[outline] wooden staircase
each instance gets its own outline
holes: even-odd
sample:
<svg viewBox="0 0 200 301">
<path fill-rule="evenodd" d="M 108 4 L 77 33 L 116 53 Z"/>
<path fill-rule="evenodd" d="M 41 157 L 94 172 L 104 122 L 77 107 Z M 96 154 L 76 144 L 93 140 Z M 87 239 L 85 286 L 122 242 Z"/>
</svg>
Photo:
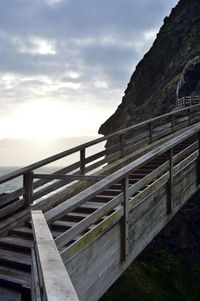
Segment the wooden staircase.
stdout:
<svg viewBox="0 0 200 301">
<path fill-rule="evenodd" d="M 31 266 L 32 262 L 31 255 L 31 249 L 33 245 L 33 236 L 30 219 L 28 217 L 23 222 L 19 221 L 19 226 L 11 227 L 8 231 L 8 233 L 0 238 L 0 300 L 31 300 Z M 113 184 L 100 193 L 98 193 L 70 212 L 55 220 L 49 224 L 52 235 L 55 240 L 68 230 L 77 228 L 80 224 L 95 212 L 103 208 L 105 204 L 109 204 L 115 197 L 120 195 L 124 190 L 123 183 L 121 181 Z M 137 183 L 162 166 L 169 160 L 169 151 L 157 157 L 136 170 L 128 176 L 129 187 Z M 93 224 L 88 227 L 81 233 L 71 239 L 64 245 L 58 240 L 58 245 L 60 252 L 64 249 L 72 244 L 82 236 L 84 235 L 108 216 L 112 214 L 120 205 L 110 211 L 108 209 L 104 216 L 99 219 Z M 195 135 L 175 146 L 172 154 L 177 155 L 197 141 L 197 136 Z M 134 193 L 137 195 L 147 188 L 149 183 Z M 6 209 L 7 204 L 1 207 Z M 156 176 L 152 181 L 152 182 L 156 181 Z M 10 201 L 9 205 L 13 203 Z M 121 163 L 119 158 L 120 165 Z"/>
</svg>

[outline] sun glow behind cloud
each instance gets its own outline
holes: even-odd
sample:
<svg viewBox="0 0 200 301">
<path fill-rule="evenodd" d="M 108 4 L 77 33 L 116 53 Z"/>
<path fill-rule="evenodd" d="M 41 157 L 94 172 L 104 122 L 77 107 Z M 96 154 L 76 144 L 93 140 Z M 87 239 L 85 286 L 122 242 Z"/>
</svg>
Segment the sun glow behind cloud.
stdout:
<svg viewBox="0 0 200 301">
<path fill-rule="evenodd" d="M 163 20 L 178 0 L 167 1 L 163 0 L 121 0 L 117 1 L 79 0 L 45 0 L 23 1 L 14 0 L 10 1 L 0 1 L 0 41 L 1 45 L 0 56 L 1 65 L 0 76 L 0 93 L 1 97 L 0 116 L 0 139 L 29 139 L 36 139 L 40 141 L 49 141 L 55 138 L 71 136 L 96 136 L 99 126 L 115 111 L 121 100 L 126 86 L 135 67 L 138 62 L 150 47 Z"/>
<path fill-rule="evenodd" d="M 1 134 L 0 132 L 1 138 L 10 138 L 14 137 L 20 139 L 34 139 L 38 141 L 49 141 L 56 138 L 85 135 L 86 132 L 88 136 L 95 136 L 97 132 L 97 128 L 94 126 L 96 123 L 100 124 L 104 119 L 105 113 L 98 108 L 91 111 L 88 105 L 83 105 L 79 104 L 77 105 L 71 104 L 70 106 L 63 103 L 58 104 L 48 101 L 39 101 L 27 104 L 23 104 L 17 112 L 17 114 L 13 114 L 12 118 L 6 119 L 2 119 L 0 122 Z M 107 114 L 110 114 L 109 110 Z"/>
</svg>

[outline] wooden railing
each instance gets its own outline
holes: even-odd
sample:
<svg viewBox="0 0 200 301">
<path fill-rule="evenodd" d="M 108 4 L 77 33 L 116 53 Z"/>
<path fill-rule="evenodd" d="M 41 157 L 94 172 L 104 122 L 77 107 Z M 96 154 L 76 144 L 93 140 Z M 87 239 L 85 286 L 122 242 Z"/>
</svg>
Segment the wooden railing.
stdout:
<svg viewBox="0 0 200 301">
<path fill-rule="evenodd" d="M 30 206 L 36 208 L 38 200 L 53 193 L 58 193 L 59 189 L 65 190 L 77 180 L 92 181 L 91 183 L 102 180 L 103 177 L 107 175 L 102 167 L 133 152 L 142 146 L 150 144 L 159 139 L 167 135 L 190 125 L 200 120 L 200 116 L 198 115 L 198 111 L 200 104 L 186 108 L 151 119 L 129 127 L 108 135 L 83 144 L 50 157 L 30 165 L 1 177 L 0 178 L 0 184 L 8 182 L 19 177 L 23 177 L 22 187 L 14 191 L 8 193 L 0 198 L 0 233 L 1 231 L 1 220 L 4 228 L 14 221 L 13 215 L 23 210 L 29 211 Z M 63 158 L 68 158 L 71 154 L 80 154 L 81 159 L 49 175 L 44 174 L 34 173 L 35 170 Z M 95 146 L 112 138 L 116 143 L 110 147 L 104 149 L 102 145 L 102 151 L 95 152 L 88 156 L 86 152 L 90 147 Z M 51 206 L 56 205 L 52 202 L 51 204 L 44 199 L 40 203 L 44 210 L 48 202 L 47 210 Z M 62 197 L 65 201 L 65 196 L 63 193 Z"/>
<path fill-rule="evenodd" d="M 88 201 L 93 199 L 107 188 L 111 188 L 113 184 L 122 183 L 123 190 L 120 194 L 113 198 L 100 208 L 86 217 L 74 226 L 61 234 L 55 240 L 57 247 L 62 250 L 61 255 L 65 263 L 73 253 L 73 247 L 77 252 L 79 243 L 81 249 L 84 245 L 83 242 L 87 243 L 89 239 L 81 240 L 74 239 L 92 226 L 91 231 L 95 231 L 93 235 L 98 236 L 98 230 L 101 235 L 104 230 L 121 219 L 122 219 L 124 224 L 124 257 L 128 257 L 128 247 L 127 243 L 128 239 L 128 213 L 135 208 L 157 189 L 168 182 L 168 188 L 167 213 L 171 214 L 173 207 L 173 183 L 175 176 L 183 170 L 190 164 L 199 157 L 200 141 L 200 132 L 199 125 L 195 125 L 183 133 L 151 151 L 95 184 L 59 205 L 45 213 L 45 218 L 49 224 L 60 219 L 68 213 L 73 211 Z M 162 155 L 163 153 L 166 158 L 166 162 L 150 173 L 144 178 L 135 184 L 129 185 L 129 175 L 138 169 Z M 195 134 L 196 140 L 181 152 L 175 155 L 173 153 L 173 148 L 182 142 L 194 136 Z M 66 246 L 71 241 L 76 240 L 72 245 Z M 96 222 L 101 221 L 100 224 Z M 87 236 L 88 232 L 84 235 Z M 199 169 L 196 171 L 199 173 Z"/>
<path fill-rule="evenodd" d="M 74 301 L 78 301 L 79 299 L 74 288 L 66 269 L 60 256 L 52 236 L 42 212 L 43 211 L 32 211 L 32 224 L 34 239 L 34 247 L 32 250 L 32 286 L 31 284 L 32 291 L 31 295 L 32 297 L 32 301 L 55 301 L 59 300 Z"/>
<path fill-rule="evenodd" d="M 177 99 L 176 104 L 177 107 L 186 107 L 191 106 L 195 104 L 200 102 L 200 96 L 185 96 L 181 98 L 179 98 Z"/>
</svg>

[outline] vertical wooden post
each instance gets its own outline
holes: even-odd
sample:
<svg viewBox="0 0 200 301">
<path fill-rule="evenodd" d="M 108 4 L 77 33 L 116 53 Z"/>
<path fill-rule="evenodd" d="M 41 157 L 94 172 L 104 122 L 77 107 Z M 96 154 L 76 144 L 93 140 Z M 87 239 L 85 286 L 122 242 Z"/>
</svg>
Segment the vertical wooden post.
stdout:
<svg viewBox="0 0 200 301">
<path fill-rule="evenodd" d="M 171 124 L 172 134 L 174 131 L 174 115 L 171 115 Z"/>
<path fill-rule="evenodd" d="M 150 145 L 153 141 L 152 127 L 152 123 L 149 123 L 149 139 L 150 139 L 149 143 Z"/>
<path fill-rule="evenodd" d="M 172 212 L 173 198 L 173 149 L 170 149 L 169 158 L 169 168 L 170 176 L 168 181 L 168 185 L 167 189 L 168 187 L 167 203 L 167 214 L 170 214 Z"/>
<path fill-rule="evenodd" d="M 191 108 L 189 108 L 188 111 L 188 115 L 189 125 L 191 125 Z"/>
<path fill-rule="evenodd" d="M 29 207 L 32 203 L 33 187 L 33 172 L 29 172 L 23 175 L 24 196 L 26 207 Z"/>
<path fill-rule="evenodd" d="M 200 133 L 199 131 L 197 135 L 198 141 L 198 150 L 199 152 L 197 162 L 197 184 L 200 184 Z"/>
<path fill-rule="evenodd" d="M 129 194 L 129 177 L 127 176 L 123 181 L 124 203 L 123 201 L 124 213 L 124 215 L 122 219 L 122 253 L 121 251 L 122 256 L 122 260 L 126 260 L 128 258 L 129 252 L 129 224 L 128 226 L 129 220 L 129 212 L 128 208 Z"/>
<path fill-rule="evenodd" d="M 80 170 L 82 175 L 86 174 L 85 173 L 85 148 L 84 148 L 80 150 Z"/>
<path fill-rule="evenodd" d="M 119 136 L 120 140 L 120 146 L 121 158 L 125 157 L 124 156 L 124 142 L 125 142 L 124 138 L 124 134 L 122 134 Z"/>
</svg>

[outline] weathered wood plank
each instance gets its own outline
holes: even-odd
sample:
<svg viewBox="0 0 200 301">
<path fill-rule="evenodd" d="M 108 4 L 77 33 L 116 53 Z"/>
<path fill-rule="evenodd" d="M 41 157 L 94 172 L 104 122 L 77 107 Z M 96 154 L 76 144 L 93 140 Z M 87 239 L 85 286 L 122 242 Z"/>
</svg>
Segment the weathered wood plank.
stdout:
<svg viewBox="0 0 200 301">
<path fill-rule="evenodd" d="M 1 209 L 0 210 L 0 218 L 2 218 L 12 213 L 13 213 L 20 208 L 22 208 L 25 204 L 25 202 L 23 198 L 22 200 L 18 200 L 15 202 Z"/>
<path fill-rule="evenodd" d="M 183 133 L 176 137 L 170 141 L 163 144 L 154 149 L 150 152 L 144 155 L 138 159 L 117 171 L 110 175 L 105 179 L 95 184 L 88 188 L 83 192 L 78 193 L 77 195 L 66 201 L 54 208 L 45 213 L 45 216 L 48 222 L 50 222 L 64 215 L 68 212 L 74 210 L 75 208 L 104 190 L 108 187 L 117 182 L 118 182 L 128 175 L 133 171 L 138 168 L 142 166 L 151 160 L 164 153 L 168 150 L 172 148 L 176 145 L 180 143 L 192 135 L 193 135 L 199 131 L 199 125 L 195 125 Z"/>
<path fill-rule="evenodd" d="M 81 300 L 86 301 L 92 301 L 100 298 L 101 296 L 108 288 L 120 275 L 128 266 L 132 261 L 146 246 L 189 198 L 197 190 L 196 181 L 196 172 L 195 170 L 196 162 L 194 161 L 189 168 L 186 168 L 183 173 L 178 173 L 174 180 L 175 189 L 174 193 L 178 201 L 171 215 L 166 215 L 167 209 L 166 190 L 167 174 L 164 182 L 159 184 L 157 188 L 152 183 L 152 190 L 145 198 L 145 193 L 142 197 L 143 201 L 129 211 L 129 222 L 131 233 L 129 233 L 130 243 L 129 256 L 126 261 L 120 262 L 120 221 L 123 215 L 123 207 L 120 208 L 77 241 L 63 251 L 62 255 L 72 279 L 75 280 L 74 285 L 81 295 Z M 88 276 L 80 281 L 80 278 L 83 274 Z M 157 185 L 160 179 L 158 179 Z"/>
<path fill-rule="evenodd" d="M 128 175 L 123 181 L 123 186 L 122 184 L 123 190 L 123 200 L 122 204 L 123 208 L 123 216 L 121 222 L 121 245 L 122 243 L 121 250 L 122 260 L 127 260 L 129 253 L 129 233 L 128 229 L 129 225 L 129 180 Z"/>
<path fill-rule="evenodd" d="M 0 177 L 0 184 L 31 171 L 38 168 L 51 163 L 55 161 L 63 158 L 74 153 L 79 151 L 84 148 L 87 148 L 101 142 L 106 140 L 112 137 L 127 133 L 132 130 L 144 127 L 145 126 L 151 122 L 151 123 L 166 119 L 173 115 L 178 115 L 186 111 L 188 109 L 186 108 L 180 110 L 162 115 L 154 118 L 129 127 L 127 128 L 108 135 L 94 140 L 78 146 L 68 150 L 62 152 L 45 159 L 42 160 L 23 168 L 16 171 L 12 172 L 7 175 Z M 200 104 L 198 104 L 193 106 L 190 108 L 195 108 L 200 106 Z"/>
<path fill-rule="evenodd" d="M 79 300 L 69 276 L 65 267 L 58 252 L 57 248 L 51 234 L 44 217 L 41 211 L 33 211 L 31 212 L 33 224 L 33 230 L 36 246 L 36 248 L 40 262 L 41 270 L 43 281 L 43 288 L 47 297 L 47 301 L 68 300 Z"/>
<path fill-rule="evenodd" d="M 69 180 L 67 179 L 75 180 L 92 181 L 97 181 L 101 180 L 106 176 L 91 176 L 75 174 L 76 175 L 70 175 L 54 174 L 56 175 L 48 174 L 34 174 L 34 178 L 49 179 L 54 179 Z"/>
<path fill-rule="evenodd" d="M 108 213 L 113 209 L 120 204 L 123 198 L 123 193 L 121 193 L 121 194 L 112 199 L 109 203 L 107 203 L 102 207 L 88 216 L 78 223 L 72 228 L 65 232 L 55 239 L 56 245 L 60 248 L 69 242 L 75 237 L 79 234 L 83 232 L 85 230 L 91 225 L 97 221 L 102 217 Z"/>
</svg>

